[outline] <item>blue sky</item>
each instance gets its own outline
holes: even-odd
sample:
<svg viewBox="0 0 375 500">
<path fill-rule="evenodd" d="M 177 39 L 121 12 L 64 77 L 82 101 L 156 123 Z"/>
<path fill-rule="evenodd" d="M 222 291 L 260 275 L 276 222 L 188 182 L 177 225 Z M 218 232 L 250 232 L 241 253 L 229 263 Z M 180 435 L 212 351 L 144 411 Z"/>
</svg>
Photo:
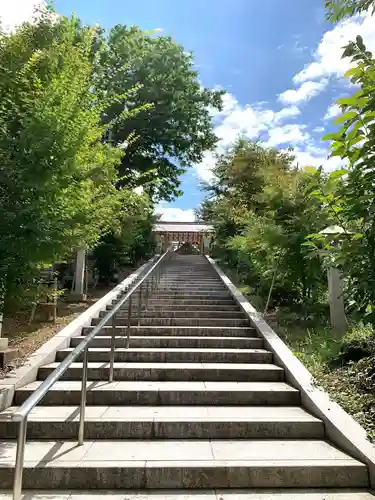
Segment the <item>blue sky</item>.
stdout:
<svg viewBox="0 0 375 500">
<path fill-rule="evenodd" d="M 341 60 L 341 47 L 358 34 L 362 35 L 371 50 L 375 50 L 375 19 L 367 15 L 332 26 L 324 21 L 324 0 L 88 0 L 55 0 L 55 7 L 62 13 L 68 15 L 74 11 L 85 23 L 99 23 L 107 29 L 116 24 L 135 24 L 145 29 L 159 28 L 185 46 L 186 50 L 193 51 L 200 80 L 203 86 L 227 89 L 224 111 L 212 117 L 219 140 L 217 151 L 221 151 L 231 143 L 239 133 L 251 138 L 257 138 L 272 146 L 280 148 L 294 146 L 299 165 L 323 165 L 327 170 L 338 167 L 338 158 L 328 159 L 328 145 L 320 139 L 330 129 L 338 108 L 332 105 L 335 98 L 354 92 L 342 76 L 348 68 L 348 60 Z M 200 187 L 201 180 L 209 180 L 214 158 L 213 153 L 207 153 L 202 163 L 194 166 L 182 178 L 183 196 L 171 204 L 159 207 L 165 218 L 171 220 L 190 220 L 203 197 Z M 36 0 L 0 0 L 0 15 L 12 25 L 28 17 Z"/>
</svg>

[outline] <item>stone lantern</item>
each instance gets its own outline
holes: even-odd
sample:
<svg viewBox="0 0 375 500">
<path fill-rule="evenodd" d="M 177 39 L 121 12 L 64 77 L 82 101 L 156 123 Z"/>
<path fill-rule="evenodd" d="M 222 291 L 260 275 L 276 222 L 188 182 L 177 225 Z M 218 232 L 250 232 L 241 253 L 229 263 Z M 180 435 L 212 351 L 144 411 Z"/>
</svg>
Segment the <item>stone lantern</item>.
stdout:
<svg viewBox="0 0 375 500">
<path fill-rule="evenodd" d="M 343 298 L 344 285 L 340 271 L 333 262 L 329 267 L 327 271 L 328 285 L 328 297 L 330 309 L 330 320 L 333 330 L 339 333 L 346 333 L 348 326 L 348 324 L 345 312 L 344 297 Z M 342 227 L 335 225 L 326 228 L 319 233 L 323 235 L 328 239 L 330 239 L 331 244 L 335 246 L 339 245 L 341 239 L 345 231 Z"/>
</svg>

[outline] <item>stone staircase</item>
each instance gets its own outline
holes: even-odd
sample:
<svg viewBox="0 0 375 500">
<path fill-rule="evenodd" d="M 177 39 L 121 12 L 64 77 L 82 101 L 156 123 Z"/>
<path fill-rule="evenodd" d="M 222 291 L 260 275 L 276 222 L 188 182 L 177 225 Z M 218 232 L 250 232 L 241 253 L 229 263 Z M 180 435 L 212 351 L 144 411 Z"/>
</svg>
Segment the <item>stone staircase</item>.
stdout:
<svg viewBox="0 0 375 500">
<path fill-rule="evenodd" d="M 88 386 L 84 445 L 77 446 L 82 369 L 82 360 L 73 364 L 29 415 L 23 483 L 27 499 L 39 498 L 84 500 L 104 496 L 116 500 L 174 499 L 217 500 L 375 500 L 368 488 L 368 472 L 365 466 L 326 441 L 323 422 L 306 412 L 301 406 L 299 391 L 284 382 L 284 370 L 273 363 L 273 354 L 264 349 L 263 343 L 208 261 L 203 256 L 173 255 L 157 289 L 150 298 L 139 322 L 134 314 L 130 348 L 126 348 L 127 305 L 117 317 L 114 382 L 108 382 L 111 326 L 105 327 L 92 342 L 88 355 Z M 14 422 L 0 421 L 0 488 L 12 489 L 17 428 Z M 55 362 L 39 368 L 38 380 L 15 391 L 14 406 L 4 412 L 9 415 L 22 404 L 97 323 L 97 319 L 90 328 L 84 329 L 81 337 L 73 337 L 70 348 L 58 351 Z M 38 490 L 53 490 L 51 494 L 31 492 Z M 12 498 L 7 492 L 0 499 Z"/>
</svg>

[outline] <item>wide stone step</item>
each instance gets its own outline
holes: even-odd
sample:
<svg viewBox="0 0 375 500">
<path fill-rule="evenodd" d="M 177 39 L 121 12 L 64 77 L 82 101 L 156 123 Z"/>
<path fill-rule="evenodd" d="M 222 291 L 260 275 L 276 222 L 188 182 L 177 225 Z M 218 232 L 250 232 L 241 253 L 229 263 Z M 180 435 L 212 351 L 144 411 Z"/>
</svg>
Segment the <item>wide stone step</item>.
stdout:
<svg viewBox="0 0 375 500">
<path fill-rule="evenodd" d="M 149 300 L 147 306 L 147 311 L 163 311 L 168 310 L 189 312 L 190 311 L 208 311 L 212 314 L 216 314 L 217 312 L 224 311 L 229 312 L 234 311 L 241 311 L 240 306 L 234 303 L 228 304 L 201 304 L 198 300 L 196 304 L 175 304 L 166 302 L 162 303 L 154 301 Z M 138 308 L 136 301 L 132 306 L 132 311 L 137 312 Z M 120 309 L 128 311 L 128 305 L 127 303 Z M 107 311 L 112 309 L 114 305 L 109 305 L 105 307 Z"/>
<path fill-rule="evenodd" d="M 150 407 L 86 406 L 85 439 L 185 439 L 260 439 L 324 439 L 324 427 L 322 422 L 298 407 L 174 407 Z M 78 406 L 35 407 L 28 419 L 28 439 L 77 439 L 80 412 Z M 0 422 L 0 439 L 14 439 L 17 435 L 17 424 L 13 422 Z M 4 416 L 9 416 L 17 409 L 13 406 L 5 412 Z"/>
<path fill-rule="evenodd" d="M 155 362 L 143 363 L 127 363 L 115 362 L 114 367 L 114 380 L 173 381 L 273 381 L 284 381 L 284 369 L 268 363 L 263 364 L 217 363 L 159 363 Z M 95 362 L 88 362 L 88 381 L 109 380 L 109 363 Z M 82 376 L 82 362 L 74 362 L 62 376 L 60 380 L 80 380 Z M 38 380 L 44 380 L 58 367 L 58 363 L 54 362 L 39 368 L 38 375 Z"/>
<path fill-rule="evenodd" d="M 85 441 L 84 445 L 78 447 L 75 441 L 28 441 L 26 446 L 23 482 L 25 488 L 70 489 L 88 487 L 92 489 L 102 488 L 104 483 L 107 488 L 149 489 L 208 488 L 242 488 L 246 487 L 261 488 L 292 487 L 307 488 L 368 487 L 368 472 L 365 466 L 322 440 L 269 440 L 129 440 Z M 1 441 L 2 457 L 0 465 L 0 483 L 3 488 L 10 488 L 12 484 L 16 447 L 15 441 Z"/>
<path fill-rule="evenodd" d="M 196 282 L 212 282 L 217 283 L 222 285 L 223 283 L 221 279 L 215 274 L 206 274 L 184 273 L 172 273 L 174 274 L 168 272 L 162 275 L 161 282 L 177 282 L 186 281 L 191 282 L 192 279 Z"/>
<path fill-rule="evenodd" d="M 181 286 L 185 287 L 192 287 L 195 285 L 198 287 L 212 287 L 216 288 L 221 289 L 225 288 L 222 281 L 217 279 L 204 279 L 206 280 L 200 279 L 199 280 L 189 277 L 191 278 L 172 279 L 162 278 L 159 284 L 160 288 L 166 286 L 166 287 L 173 286 L 177 287 Z"/>
<path fill-rule="evenodd" d="M 158 287 L 160 289 L 172 287 L 173 288 L 184 288 L 191 289 L 198 288 L 196 289 L 204 288 L 216 290 L 218 291 L 223 290 L 228 290 L 221 280 L 217 280 L 207 281 L 208 280 L 201 281 L 191 278 L 192 279 L 176 280 L 169 280 L 163 279 L 159 282 Z"/>
<path fill-rule="evenodd" d="M 196 299 L 192 298 L 192 299 L 180 297 L 175 297 L 159 299 L 156 299 L 151 296 L 148 303 L 150 307 L 154 306 L 159 307 L 165 307 L 163 306 L 171 307 L 175 305 L 183 307 L 192 307 L 196 306 L 205 308 L 206 307 L 221 307 L 225 308 L 229 307 L 234 310 L 239 307 L 233 298 L 223 299 L 210 299 L 204 300 Z"/>
<path fill-rule="evenodd" d="M 334 489 L 282 489 L 264 489 L 260 490 L 250 489 L 232 490 L 228 489 L 208 490 L 197 490 L 193 489 L 187 490 L 125 490 L 120 489 L 116 490 L 77 490 L 73 491 L 29 490 L 25 490 L 25 500 L 98 500 L 104 498 L 108 498 L 108 500 L 374 500 L 375 498 L 370 492 L 356 489 L 342 489 L 338 490 Z M 11 492 L 0 492 L 0 500 L 12 500 L 12 496 Z"/>
<path fill-rule="evenodd" d="M 103 381 L 100 382 L 87 382 L 87 405 L 147 405 L 198 405 L 223 406 L 234 405 L 260 405 L 295 406 L 300 404 L 300 395 L 299 391 L 283 382 L 172 382 L 120 381 L 111 383 Z M 81 389 L 81 381 L 57 381 L 41 402 L 42 405 L 80 405 Z M 20 405 L 37 389 L 42 382 L 37 380 L 17 390 L 15 394 L 14 405 Z"/>
<path fill-rule="evenodd" d="M 202 294 L 224 294 L 228 293 L 227 287 L 209 286 L 197 286 L 193 285 L 186 286 L 184 285 L 179 285 L 171 286 L 159 285 L 156 290 L 155 293 L 159 294 L 164 293 L 184 293 L 189 294 L 193 293 Z"/>
<path fill-rule="evenodd" d="M 213 326 L 209 327 L 189 326 L 185 327 L 167 326 L 155 326 L 150 325 L 146 326 L 132 326 L 130 329 L 130 335 L 163 336 L 193 336 L 210 337 L 214 336 L 229 337 L 242 337 L 247 338 L 255 335 L 255 329 L 248 326 L 246 327 L 217 327 Z M 116 335 L 127 335 L 128 328 L 125 326 L 116 326 Z M 111 335 L 112 330 L 112 326 L 105 326 L 99 331 L 104 335 Z M 86 327 L 82 329 L 83 335 L 86 335 L 92 331 L 94 327 Z"/>
<path fill-rule="evenodd" d="M 223 311 L 217 310 L 213 311 L 208 308 L 200 311 L 188 310 L 182 311 L 184 310 L 177 311 L 173 309 L 166 308 L 166 309 L 159 311 L 153 311 L 141 309 L 141 318 L 198 318 L 202 317 L 223 318 L 238 319 L 245 318 L 244 312 L 235 310 Z M 116 316 L 118 318 L 128 317 L 128 311 L 126 305 L 124 308 L 120 309 Z M 100 311 L 100 317 L 104 317 L 108 311 Z M 132 316 L 137 313 L 137 309 L 132 311 Z"/>
<path fill-rule="evenodd" d="M 193 362 L 236 363 L 272 363 L 273 356 L 271 352 L 263 349 L 228 349 L 196 348 L 117 348 L 115 351 L 115 361 L 124 362 Z M 110 357 L 110 348 L 88 348 L 88 359 L 92 361 L 109 361 Z M 56 354 L 56 360 L 60 361 L 64 359 L 73 351 L 72 347 L 60 350 Z"/>
<path fill-rule="evenodd" d="M 134 325 L 140 325 L 147 326 L 145 325 L 162 326 L 194 326 L 209 327 L 213 326 L 226 327 L 243 327 L 249 325 L 249 320 L 246 318 L 242 319 L 232 318 L 211 318 L 207 317 L 191 318 L 149 318 L 141 317 L 139 322 L 135 317 L 130 324 Z M 127 325 L 128 319 L 124 317 L 116 317 L 116 325 Z M 98 324 L 102 318 L 95 318 L 91 321 L 93 326 Z M 108 324 L 112 324 L 113 318 L 108 321 Z"/>
<path fill-rule="evenodd" d="M 207 291 L 193 290 L 189 291 L 177 290 L 173 291 L 167 290 L 160 290 L 158 289 L 153 293 L 152 298 L 162 300 L 166 298 L 183 298 L 191 300 L 214 300 L 223 299 L 227 300 L 229 299 L 234 300 L 232 295 L 228 292 L 217 292 Z"/>
<path fill-rule="evenodd" d="M 258 337 L 219 337 L 183 336 L 142 336 L 130 336 L 130 344 L 133 348 L 137 347 L 168 348 L 185 348 L 189 347 L 194 348 L 234 348 L 238 349 L 242 348 L 261 349 L 264 343 L 262 339 Z M 102 348 L 103 347 L 110 347 L 111 343 L 111 336 L 97 336 L 90 342 L 90 347 Z M 115 347 L 126 347 L 127 341 L 126 335 L 115 337 Z M 76 347 L 85 337 L 81 336 L 71 338 L 71 346 Z"/>
</svg>

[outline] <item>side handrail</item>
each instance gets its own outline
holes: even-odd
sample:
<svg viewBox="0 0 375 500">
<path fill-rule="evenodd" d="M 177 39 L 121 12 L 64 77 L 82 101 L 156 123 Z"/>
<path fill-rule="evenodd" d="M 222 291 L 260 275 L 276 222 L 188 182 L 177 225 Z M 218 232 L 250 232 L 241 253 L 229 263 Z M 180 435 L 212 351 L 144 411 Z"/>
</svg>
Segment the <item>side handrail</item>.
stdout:
<svg viewBox="0 0 375 500">
<path fill-rule="evenodd" d="M 84 432 L 87 386 L 88 370 L 88 347 L 91 342 L 106 324 L 112 321 L 112 328 L 110 356 L 109 382 L 113 382 L 116 335 L 116 315 L 122 306 L 128 301 L 127 341 L 126 346 L 130 348 L 130 334 L 132 322 L 133 296 L 139 291 L 137 308 L 138 326 L 140 322 L 140 316 L 142 309 L 143 292 L 145 287 L 145 304 L 147 309 L 149 295 L 160 283 L 163 268 L 172 252 L 169 248 L 134 286 L 117 302 L 85 338 L 59 365 L 11 416 L 12 421 L 19 423 L 13 490 L 13 500 L 21 500 L 22 490 L 22 484 L 27 427 L 27 418 L 31 410 L 35 407 L 67 370 L 74 361 L 84 352 L 80 406 L 80 414 L 78 438 L 78 444 L 82 445 L 84 441 Z"/>
</svg>

